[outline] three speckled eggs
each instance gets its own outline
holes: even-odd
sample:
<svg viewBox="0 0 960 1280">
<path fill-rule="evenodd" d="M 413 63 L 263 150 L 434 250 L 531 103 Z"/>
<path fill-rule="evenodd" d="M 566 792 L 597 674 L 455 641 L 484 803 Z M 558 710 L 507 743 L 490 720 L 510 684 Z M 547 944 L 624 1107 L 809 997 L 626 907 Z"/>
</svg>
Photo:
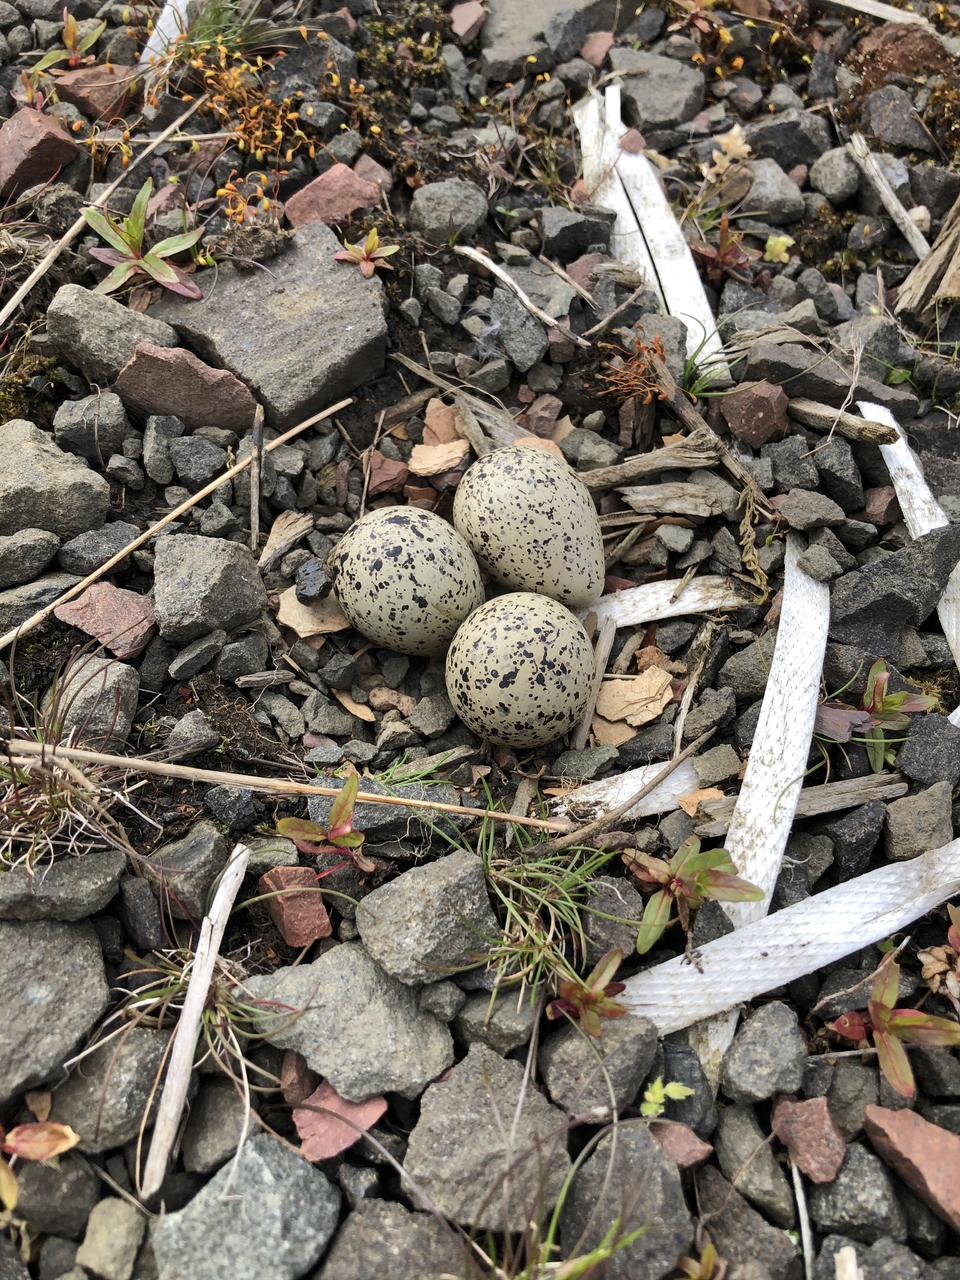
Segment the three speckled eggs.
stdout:
<svg viewBox="0 0 960 1280">
<path fill-rule="evenodd" d="M 602 592 L 604 565 L 600 524 L 588 490 L 565 462 L 537 448 L 511 447 L 498 450 L 477 461 L 463 476 L 454 498 L 454 528 L 437 515 L 415 508 L 386 508 L 370 514 L 353 526 L 335 547 L 330 560 L 340 605 L 357 630 L 385 647 L 415 656 L 436 657 L 447 651 L 446 676 L 448 696 L 461 719 L 477 734 L 495 743 L 515 747 L 541 746 L 565 734 L 578 721 L 586 703 L 593 673 L 593 651 L 584 628 L 570 609 L 592 604 Z M 477 560 L 495 581 L 513 590 L 485 603 Z"/>
</svg>

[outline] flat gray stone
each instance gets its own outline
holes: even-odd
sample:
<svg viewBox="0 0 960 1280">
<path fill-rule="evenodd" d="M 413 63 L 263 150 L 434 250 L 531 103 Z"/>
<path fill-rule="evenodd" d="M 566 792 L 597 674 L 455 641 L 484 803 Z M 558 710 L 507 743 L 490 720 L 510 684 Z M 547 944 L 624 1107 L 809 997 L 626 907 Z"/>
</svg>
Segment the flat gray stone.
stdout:
<svg viewBox="0 0 960 1280">
<path fill-rule="evenodd" d="M 906 796 L 887 805 L 885 824 L 885 848 L 888 858 L 894 861 L 907 860 L 934 849 L 940 848 L 952 840 L 953 832 L 951 798 L 952 790 L 950 782 L 937 782 L 914 796 Z"/>
<path fill-rule="evenodd" d="M 139 874 L 150 883 L 161 902 L 178 918 L 200 920 L 205 913 L 213 883 L 226 864 L 230 850 L 229 842 L 212 822 L 205 820 L 195 824 L 188 834 L 164 845 L 142 860 L 139 867 Z"/>
<path fill-rule="evenodd" d="M 117 1197 L 110 1196 L 99 1201 L 92 1210 L 84 1238 L 76 1255 L 76 1265 L 104 1280 L 130 1280 L 136 1261 L 137 1253 L 148 1222 L 135 1205 Z"/>
<path fill-rule="evenodd" d="M 543 359 L 549 347 L 548 339 L 542 324 L 523 306 L 512 292 L 502 287 L 496 287 L 493 291 L 493 308 L 500 319 L 499 340 L 506 354 L 520 372 L 524 372 Z"/>
<path fill-rule="evenodd" d="M 804 200 L 799 188 L 788 176 L 774 159 L 751 160 L 750 169 L 754 175 L 749 194 L 750 208 L 758 213 L 768 222 L 774 225 L 788 224 L 802 219 L 804 215 Z"/>
<path fill-rule="evenodd" d="M 582 914 L 582 922 L 587 944 L 586 962 L 593 967 L 608 950 L 620 949 L 627 957 L 634 952 L 640 923 L 644 909 L 644 902 L 641 896 L 624 877 L 597 876 L 590 883 L 591 891 Z"/>
<path fill-rule="evenodd" d="M 777 1092 L 790 1093 L 799 1090 L 807 1055 L 806 1047 L 799 1033 L 796 1013 L 781 1002 L 773 1001 L 753 1011 L 740 1026 L 733 1042 L 724 1056 L 721 1067 L 721 1089 L 731 1101 L 743 1103 L 759 1102 L 771 1097 Z"/>
<path fill-rule="evenodd" d="M 218 629 L 230 631 L 255 620 L 267 604 L 266 592 L 252 554 L 247 547 L 228 541 L 181 534 L 159 538 L 155 552 L 155 604 L 158 628 L 162 637 L 177 644 L 185 645 Z"/>
<path fill-rule="evenodd" d="M 54 434 L 57 445 L 65 450 L 83 457 L 102 469 L 112 454 L 121 454 L 123 442 L 133 434 L 123 403 L 117 395 L 111 392 L 104 392 L 75 401 L 65 401 L 56 412 L 54 419 Z"/>
<path fill-rule="evenodd" d="M 481 33 L 482 58 L 481 73 L 489 79 L 501 81 L 516 81 L 524 71 L 526 58 L 531 55 L 540 56 L 546 66 L 551 66 L 559 49 L 559 62 L 571 56 L 563 46 L 564 38 L 576 32 L 578 22 L 582 22 L 586 32 L 597 30 L 611 30 L 618 11 L 613 0 L 564 0 L 563 6 L 547 5 L 532 5 L 523 0 L 490 0 L 488 16 Z"/>
<path fill-rule="evenodd" d="M 370 1280 L 372 1260 L 389 1261 L 389 1280 L 438 1280 L 462 1274 L 463 1252 L 431 1214 L 411 1212 L 399 1203 L 375 1199 L 360 1202 L 341 1227 L 328 1257 L 315 1280 Z"/>
<path fill-rule="evenodd" d="M 712 1140 L 722 1172 L 729 1181 L 737 1180 L 737 1189 L 778 1227 L 792 1229 L 795 1221 L 794 1194 L 750 1105 L 735 1105 L 720 1109 L 717 1128 Z"/>
<path fill-rule="evenodd" d="M 245 842 L 249 851 L 247 874 L 258 878 L 267 871 L 278 866 L 299 865 L 299 855 L 293 841 L 277 836 L 256 837 Z"/>
<path fill-rule="evenodd" d="M 354 808 L 354 822 L 357 828 L 365 833 L 368 844 L 392 840 L 405 840 L 427 845 L 434 835 L 431 826 L 453 838 L 473 820 L 468 817 L 426 809 L 419 811 L 404 807 L 360 802 Z M 396 785 L 388 789 L 374 779 L 364 779 L 363 792 L 376 795 L 392 795 L 409 799 L 453 805 L 459 804 L 460 794 L 451 784 L 434 784 L 412 783 Z M 331 704 L 330 715 L 317 693 L 304 701 L 302 710 L 309 728 L 317 732 L 341 735 L 352 733 L 357 722 L 337 704 Z M 333 797 L 319 796 L 308 801 L 309 818 L 321 825 L 327 825 Z M 313 782 L 319 786 L 340 788 L 342 780 L 334 776 L 321 774 Z M 335 724 L 335 728 L 320 728 L 328 724 Z M 341 727 L 343 718 L 350 722 Z M 341 719 L 332 719 L 336 713 Z"/>
<path fill-rule="evenodd" d="M 114 299 L 74 284 L 61 286 L 50 304 L 47 315 L 47 331 L 51 342 L 64 359 L 82 371 L 91 381 L 106 387 L 114 381 L 122 368 L 134 355 L 138 342 L 148 342 L 159 347 L 177 347 L 179 343 L 175 330 L 157 318 L 133 311 Z"/>
<path fill-rule="evenodd" d="M 55 692 L 61 733 L 65 737 L 72 731 L 77 731 L 77 741 L 81 744 L 108 751 L 125 743 L 131 729 L 139 695 L 139 674 L 133 667 L 94 653 L 86 653 L 72 661 L 54 689 L 49 690 L 43 702 L 44 710 L 49 712 Z"/>
<path fill-rule="evenodd" d="M 258 1133 L 245 1143 L 236 1165 L 225 1166 L 182 1210 L 162 1216 L 152 1224 L 150 1239 L 156 1260 L 158 1280 L 298 1280 L 319 1260 L 336 1228 L 341 1197 L 338 1189 L 319 1171 L 271 1134 Z"/>
<path fill-rule="evenodd" d="M 99 568 L 141 534 L 140 527 L 123 521 L 114 521 L 100 529 L 87 531 L 67 541 L 59 548 L 58 562 L 63 570 L 84 577 Z M 118 564 L 117 570 L 126 569 L 130 564 L 128 556 Z"/>
<path fill-rule="evenodd" d="M 0 588 L 6 588 L 29 582 L 40 574 L 59 549 L 59 537 L 46 530 L 27 528 L 9 536 L 0 537 Z"/>
<path fill-rule="evenodd" d="M 703 105 L 705 93 L 705 78 L 699 70 L 672 59 L 624 46 L 610 49 L 610 63 L 613 70 L 625 73 L 621 79 L 625 119 L 640 130 L 664 129 L 693 118 Z"/>
<path fill-rule="evenodd" d="M 857 192 L 860 180 L 859 169 L 843 147 L 829 149 L 813 163 L 809 172 L 809 182 L 813 190 L 820 192 L 833 203 L 840 204 L 853 197 Z"/>
<path fill-rule="evenodd" d="M 588 1037 L 579 1025 L 566 1025 L 543 1041 L 539 1052 L 538 1063 L 552 1100 L 570 1114 L 578 1116 L 594 1115 L 600 1120 L 609 1120 L 611 1113 L 611 1090 L 617 1111 L 634 1102 L 653 1062 L 657 1046 L 657 1029 L 648 1019 L 627 1014 L 619 1018 L 603 1021 L 601 1037 Z"/>
<path fill-rule="evenodd" d="M 63 452 L 49 435 L 24 418 L 6 422 L 3 428 L 4 447 L 0 457 L 0 535 L 12 535 L 24 529 L 44 529 L 64 539 L 102 526 L 109 506 L 109 483 L 73 454 Z"/>
<path fill-rule="evenodd" d="M 104 1185 L 90 1165 L 74 1152 L 66 1152 L 58 1158 L 56 1164 L 30 1161 L 22 1161 L 17 1170 L 19 1191 L 16 1215 L 26 1220 L 37 1232 L 77 1240 L 83 1233 L 91 1211 L 99 1199 Z"/>
<path fill-rule="evenodd" d="M 503 1056 L 528 1042 L 536 1020 L 529 990 L 522 991 L 518 988 L 501 992 L 493 997 L 486 991 L 477 991 L 469 994 L 453 1021 L 453 1025 L 458 1037 L 466 1044 L 483 1043 Z"/>
<path fill-rule="evenodd" d="M 48 1079 L 95 1023 L 106 1007 L 108 995 L 99 940 L 89 923 L 67 923 L 48 921 L 0 921 L 0 988 L 3 992 L 4 1017 L 0 1026 L 0 1105 L 25 1089 Z"/>
<path fill-rule="evenodd" d="M 419 1010 L 417 992 L 392 978 L 376 965 L 359 942 L 336 946 L 311 964 L 277 970 L 274 974 L 248 978 L 244 988 L 258 1000 L 278 1002 L 284 1009 L 274 1013 L 264 1004 L 256 1028 L 273 1045 L 302 1053 L 311 1069 L 326 1077 L 342 1097 L 358 1102 L 390 1090 L 413 1099 L 453 1061 L 453 1043 L 447 1026 L 436 1018 Z M 291 1011 L 304 1011 L 291 1020 Z"/>
<path fill-rule="evenodd" d="M 197 281 L 208 295 L 202 306 L 169 293 L 151 308 L 151 317 L 170 322 L 186 345 L 209 364 L 227 369 L 249 386 L 263 406 L 268 425 L 281 431 L 314 413 L 381 373 L 386 349 L 386 327 L 382 307 L 383 289 L 379 279 L 364 280 L 359 271 L 334 260 L 341 243 L 326 224 L 316 221 L 298 228 L 283 253 L 271 260 L 269 276 L 261 272 L 253 283 L 248 272 L 221 263 L 214 288 L 212 273 L 198 273 Z"/>
<path fill-rule="evenodd" d="M 469 850 L 459 850 L 433 862 L 412 869 L 370 893 L 357 907 L 356 922 L 365 948 L 386 972 L 408 985 L 418 985 L 446 978 L 483 956 L 491 947 L 485 939 L 499 937 L 499 928 L 489 902 L 482 860 Z"/>
<path fill-rule="evenodd" d="M 17 866 L 0 875 L 0 920 L 31 920 L 50 919 L 68 921 L 85 919 L 106 907 L 117 891 L 119 881 L 126 868 L 125 853 L 112 848 L 94 850 L 53 863 L 39 864 L 31 873 L 26 867 Z"/>
<path fill-rule="evenodd" d="M 192 1103 L 182 1142 L 183 1167 L 187 1172 L 204 1174 L 213 1172 L 235 1154 L 243 1131 L 245 1112 L 244 1100 L 236 1085 L 231 1080 L 214 1079 L 201 1082 L 198 1094 Z M 256 1132 L 256 1120 L 252 1117 L 248 1122 L 249 1131 Z"/>
<path fill-rule="evenodd" d="M 501 1057 L 485 1045 L 473 1044 L 466 1057 L 440 1082 L 429 1086 L 421 1102 L 420 1117 L 410 1136 L 403 1167 L 446 1217 L 463 1225 L 492 1230 L 503 1229 L 505 1218 L 511 1231 L 524 1230 L 531 1205 L 539 1200 L 547 1214 L 554 1207 L 571 1164 L 562 1135 L 548 1140 L 563 1123 L 563 1113 L 551 1106 L 535 1089 L 527 1089 L 511 1147 L 509 1137 L 522 1084 L 523 1068 L 519 1062 Z M 503 1175 L 510 1169 L 511 1194 L 506 1209 L 499 1193 Z M 532 1158 L 516 1164 L 517 1157 L 541 1140 Z"/>
<path fill-rule="evenodd" d="M 907 1234 L 905 1214 L 888 1171 L 878 1157 L 855 1142 L 848 1147 L 846 1158 L 838 1176 L 832 1183 L 811 1186 L 808 1191 L 810 1215 L 818 1231 L 823 1233 L 836 1232 L 870 1243 L 882 1238 L 890 1238 L 900 1243 L 905 1242 Z"/>
<path fill-rule="evenodd" d="M 801 1261 L 796 1248 L 786 1231 L 771 1226 L 715 1168 L 704 1166 L 696 1175 L 699 1208 L 702 1215 L 710 1214 L 710 1234 L 720 1256 L 729 1261 L 732 1275 L 759 1280 L 799 1280 L 803 1273 Z M 746 1269 L 751 1265 L 759 1265 L 759 1270 L 752 1272 Z"/>
</svg>

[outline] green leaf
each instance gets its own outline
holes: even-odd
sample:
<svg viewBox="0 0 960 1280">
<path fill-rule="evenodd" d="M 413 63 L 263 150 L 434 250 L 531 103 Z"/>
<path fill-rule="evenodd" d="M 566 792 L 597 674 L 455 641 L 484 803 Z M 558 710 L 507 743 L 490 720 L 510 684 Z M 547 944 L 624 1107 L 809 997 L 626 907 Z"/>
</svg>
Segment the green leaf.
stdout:
<svg viewBox="0 0 960 1280">
<path fill-rule="evenodd" d="M 99 26 L 92 31 L 80 41 L 77 47 L 80 53 L 85 53 L 103 34 L 107 26 L 106 19 Z"/>
<path fill-rule="evenodd" d="M 30 70 L 32 76 L 35 76 L 44 71 L 48 68 L 68 58 L 70 54 L 65 50 L 51 50 L 46 53 Z"/>
<path fill-rule="evenodd" d="M 874 1030 L 874 1041 L 881 1070 L 892 1087 L 902 1096 L 909 1098 L 915 1095 L 915 1081 L 906 1051 L 900 1041 L 885 1033 Z"/>
<path fill-rule="evenodd" d="M 637 943 L 637 952 L 642 955 L 649 951 L 656 943 L 669 923 L 672 909 L 672 897 L 664 890 L 657 890 L 647 902 L 638 932 Z"/>
<path fill-rule="evenodd" d="M 896 1009 L 887 1020 L 887 1029 L 904 1042 L 933 1047 L 960 1045 L 960 1024 L 945 1018 L 927 1014 L 919 1010 Z"/>
<path fill-rule="evenodd" d="M 693 1095 L 695 1091 L 691 1088 L 676 1081 L 670 1081 L 664 1087 L 664 1093 L 666 1097 L 675 1100 L 680 1100 Z"/>
<path fill-rule="evenodd" d="M 584 985 L 589 989 L 602 992 L 613 979 L 623 959 L 623 952 L 619 949 L 613 949 L 604 954 L 584 981 Z"/>
<path fill-rule="evenodd" d="M 700 849 L 700 840 L 692 834 L 680 847 L 669 861 L 669 867 L 675 876 L 687 874 L 693 860 L 698 857 Z"/>
<path fill-rule="evenodd" d="M 127 283 L 129 279 L 140 272 L 140 265 L 139 260 L 132 260 L 115 267 L 105 279 L 98 284 L 94 292 L 105 294 L 112 293 Z"/>
<path fill-rule="evenodd" d="M 863 731 L 863 742 L 871 769 L 875 774 L 883 771 L 885 762 L 886 746 L 883 729 L 877 725 Z"/>
<path fill-rule="evenodd" d="M 163 239 L 150 249 L 150 254 L 162 258 L 181 252 L 193 247 L 204 233 L 204 228 L 198 228 L 194 230 Z"/>
<path fill-rule="evenodd" d="M 359 788 L 359 775 L 354 773 L 347 780 L 332 804 L 329 817 L 329 831 L 331 835 L 344 833 L 349 831 L 352 824 L 353 811 Z"/>
<path fill-rule="evenodd" d="M 301 840 L 314 841 L 326 839 L 327 833 L 324 828 L 308 819 L 292 818 L 283 818 L 277 822 L 276 830 L 279 835 L 292 840 Z"/>
<path fill-rule="evenodd" d="M 142 248 L 148 203 L 153 190 L 153 183 L 151 178 L 147 178 L 137 195 L 126 223 L 133 247 L 139 252 Z"/>
<path fill-rule="evenodd" d="M 888 1010 L 894 1009 L 897 1001 L 899 990 L 900 968 L 895 959 L 886 959 L 881 963 L 874 980 L 871 993 L 871 999 Z"/>
<path fill-rule="evenodd" d="M 911 381 L 911 375 L 909 370 L 896 368 L 890 370 L 887 375 L 885 381 L 886 385 L 891 386 L 896 386 Z"/>
<path fill-rule="evenodd" d="M 113 247 L 125 255 L 132 256 L 131 245 L 123 229 L 99 209 L 86 208 L 82 211 L 84 219 L 92 229 Z"/>
<path fill-rule="evenodd" d="M 763 889 L 737 876 L 719 872 L 707 872 L 698 880 L 698 891 L 701 897 L 728 902 L 747 902 L 762 901 L 765 895 Z"/>
</svg>

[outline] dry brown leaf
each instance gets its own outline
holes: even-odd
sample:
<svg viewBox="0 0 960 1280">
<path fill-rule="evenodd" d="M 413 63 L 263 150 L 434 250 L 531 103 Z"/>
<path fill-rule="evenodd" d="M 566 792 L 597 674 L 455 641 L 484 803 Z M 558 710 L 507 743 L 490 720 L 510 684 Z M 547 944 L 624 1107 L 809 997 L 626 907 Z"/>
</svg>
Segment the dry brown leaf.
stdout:
<svg viewBox="0 0 960 1280">
<path fill-rule="evenodd" d="M 332 592 L 323 599 L 307 606 L 297 600 L 295 586 L 279 594 L 279 604 L 277 620 L 280 625 L 290 627 L 302 638 L 317 636 L 348 629 L 351 625 Z"/>
<path fill-rule="evenodd" d="M 591 727 L 592 736 L 598 745 L 611 745 L 617 747 L 628 741 L 636 735 L 636 730 L 623 722 L 614 723 L 595 714 L 592 720 Z"/>
<path fill-rule="evenodd" d="M 679 798 L 678 803 L 680 808 L 691 817 L 694 817 L 701 803 L 707 800 L 724 798 L 724 792 L 715 787 L 701 789 L 697 789 Z"/>
<path fill-rule="evenodd" d="M 280 513 L 273 522 L 267 542 L 258 560 L 258 567 L 262 570 L 270 568 L 282 558 L 300 539 L 313 530 L 313 517 L 303 512 L 285 510 Z"/>
<path fill-rule="evenodd" d="M 376 716 L 371 708 L 358 703 L 345 691 L 333 689 L 332 693 L 341 705 L 351 714 L 362 720 L 372 723 L 376 721 Z"/>
<path fill-rule="evenodd" d="M 638 672 L 643 672 L 652 667 L 660 668 L 675 675 L 687 675 L 687 666 L 682 662 L 673 660 L 656 646 L 647 646 L 636 650 L 635 655 Z"/>
<path fill-rule="evenodd" d="M 596 705 L 597 714 L 604 719 L 613 722 L 624 721 L 629 725 L 639 727 L 657 718 L 672 698 L 671 676 L 659 667 L 652 667 L 630 679 L 614 679 L 604 681 Z"/>
<path fill-rule="evenodd" d="M 442 474 L 459 466 L 470 453 L 469 441 L 458 439 L 449 443 L 432 445 L 424 444 L 416 445 L 412 451 L 408 465 L 411 472 L 416 476 L 429 477 Z"/>
</svg>

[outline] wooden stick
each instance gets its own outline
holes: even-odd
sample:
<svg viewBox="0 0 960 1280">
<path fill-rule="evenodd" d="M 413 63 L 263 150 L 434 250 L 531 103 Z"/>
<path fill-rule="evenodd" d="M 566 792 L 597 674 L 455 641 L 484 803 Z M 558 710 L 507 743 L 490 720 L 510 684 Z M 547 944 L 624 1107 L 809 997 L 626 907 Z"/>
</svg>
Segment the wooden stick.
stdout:
<svg viewBox="0 0 960 1280">
<path fill-rule="evenodd" d="M 788 414 L 800 422 L 816 430 L 828 433 L 832 430 L 848 439 L 878 445 L 895 443 L 898 438 L 896 431 L 885 425 L 805 398 L 795 398 L 788 403 Z"/>
<path fill-rule="evenodd" d="M 203 920 L 185 998 L 173 1039 L 167 1073 L 158 1109 L 151 1143 L 144 1170 L 139 1195 L 146 1201 L 158 1191 L 164 1177 L 186 1099 L 202 1017 L 226 925 L 249 861 L 249 850 L 244 844 L 237 844 L 223 873 L 209 913 Z"/>
<path fill-rule="evenodd" d="M 46 273 L 60 255 L 81 233 L 89 225 L 82 213 L 70 228 L 50 250 L 0 311 L 0 329 L 4 325 L 34 286 Z M 95 200 L 88 207 L 93 209 L 102 208 L 115 191 L 126 181 L 130 172 L 176 132 L 180 127 L 207 99 L 209 95 L 204 94 L 181 116 L 146 147 L 143 152 L 132 160 L 120 176 Z"/>
<path fill-rule="evenodd" d="M 119 551 L 100 567 L 23 622 L 0 637 L 0 651 L 34 629 L 63 604 L 82 592 L 158 532 L 212 493 L 222 484 L 250 466 L 252 457 L 241 461 L 186 500 Z M 329 408 L 305 420 L 265 446 L 266 453 L 273 450 L 309 427 L 331 416 L 353 402 L 351 398 L 346 398 Z"/>
<path fill-rule="evenodd" d="M 929 244 L 919 228 L 908 215 L 870 149 L 865 137 L 859 133 L 853 133 L 846 147 L 847 152 L 857 165 L 905 239 L 921 261 L 931 252 Z"/>
<path fill-rule="evenodd" d="M 598 696 L 601 688 L 603 677 L 616 634 L 617 626 L 614 618 L 606 617 L 595 642 L 595 671 L 587 703 L 582 716 L 575 730 L 570 743 L 570 750 L 583 750 L 586 745 Z"/>
<path fill-rule="evenodd" d="M 560 266 L 552 261 L 544 254 L 540 254 L 537 259 L 567 283 L 595 312 L 599 309 L 591 293 L 582 286 Z"/>
<path fill-rule="evenodd" d="M 719 440 L 702 421 L 699 428 L 680 443 L 656 449 L 649 453 L 638 455 L 621 463 L 581 473 L 580 478 L 589 489 L 604 489 L 616 487 L 668 469 L 690 469 L 709 468 L 717 462 L 719 455 Z"/>
<path fill-rule="evenodd" d="M 481 265 L 494 275 L 512 291 L 524 307 L 547 327 L 559 329 L 579 347 L 589 349 L 591 344 L 579 336 L 563 328 L 558 321 L 535 304 L 504 268 L 477 250 L 467 246 L 454 245 L 454 252 Z"/>
<path fill-rule="evenodd" d="M 13 739 L 12 750 L 16 753 L 28 755 L 42 755 L 54 761 L 60 759 L 75 760 L 130 772 L 172 777 L 214 785 L 228 785 L 276 795 L 296 795 L 308 797 L 336 797 L 341 793 L 339 788 L 313 786 L 287 779 L 277 779 L 205 769 L 160 761 L 111 755 L 84 748 L 55 746 L 24 739 Z M 359 792 L 357 803 L 383 804 L 513 822 L 539 830 L 567 833 L 571 823 L 563 819 L 546 820 L 515 817 L 494 811 L 438 802 Z"/>
<path fill-rule="evenodd" d="M 802 789 L 799 796 L 795 817 L 799 819 L 812 817 L 862 805 L 874 800 L 888 801 L 904 795 L 908 789 L 907 784 L 898 773 L 884 773 L 862 778 L 846 780 Z M 736 795 L 703 802 L 702 809 L 710 820 L 696 825 L 695 832 L 703 838 L 715 838 L 725 835 L 737 800 Z"/>
<path fill-rule="evenodd" d="M 255 411 L 251 439 L 250 472 L 250 545 L 252 553 L 256 556 L 259 550 L 261 479 L 263 444 L 264 414 L 262 405 L 258 404 Z"/>
<path fill-rule="evenodd" d="M 643 292 L 647 291 L 648 287 L 644 280 L 631 294 L 627 299 L 590 329 L 581 336 L 589 340 L 600 335 L 623 313 L 636 302 Z"/>
<path fill-rule="evenodd" d="M 929 255 L 916 265 L 898 290 L 895 310 L 896 314 L 908 313 L 918 317 L 922 316 L 929 304 L 960 245 L 960 197 L 958 197 L 944 220 L 932 250 Z"/>
</svg>

